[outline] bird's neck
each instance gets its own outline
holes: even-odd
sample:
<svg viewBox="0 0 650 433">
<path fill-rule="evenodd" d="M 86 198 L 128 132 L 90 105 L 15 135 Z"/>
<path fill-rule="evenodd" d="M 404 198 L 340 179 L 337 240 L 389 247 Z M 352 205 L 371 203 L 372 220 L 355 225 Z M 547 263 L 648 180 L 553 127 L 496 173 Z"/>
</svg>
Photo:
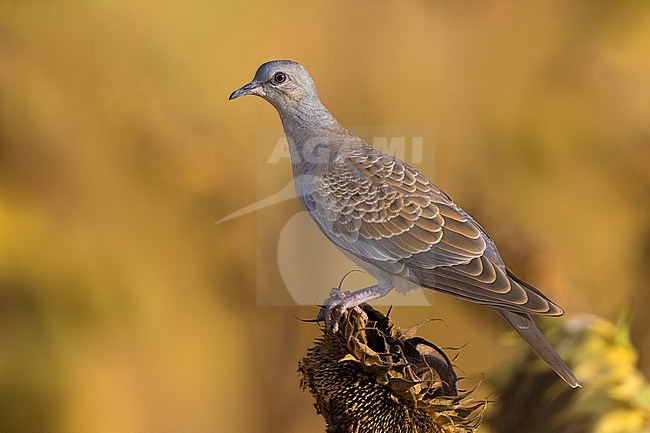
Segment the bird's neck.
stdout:
<svg viewBox="0 0 650 433">
<path fill-rule="evenodd" d="M 285 130 L 288 134 L 308 132 L 317 133 L 320 128 L 328 128 L 339 124 L 331 114 L 317 98 L 295 101 L 282 107 L 277 108 Z"/>
<path fill-rule="evenodd" d="M 338 156 L 338 151 L 344 143 L 344 137 L 351 135 L 328 111 L 319 100 L 313 100 L 278 110 L 288 142 L 295 176 L 304 174 L 316 165 L 332 163 Z"/>
</svg>

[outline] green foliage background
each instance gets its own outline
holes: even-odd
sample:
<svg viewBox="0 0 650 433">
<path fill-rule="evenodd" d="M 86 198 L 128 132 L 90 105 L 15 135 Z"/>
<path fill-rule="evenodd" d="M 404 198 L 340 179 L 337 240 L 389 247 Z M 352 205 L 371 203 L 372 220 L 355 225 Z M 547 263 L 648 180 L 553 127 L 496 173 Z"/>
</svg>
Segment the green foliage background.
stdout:
<svg viewBox="0 0 650 433">
<path fill-rule="evenodd" d="M 436 130 L 435 165 L 420 167 L 465 208 L 492 234 L 511 268 L 556 299 L 570 315 L 588 311 L 614 320 L 623 307 L 633 304 L 632 340 L 640 350 L 641 369 L 650 372 L 649 217 L 650 167 L 650 3 L 642 2 L 534 0 L 525 2 L 361 1 L 352 2 L 98 1 L 0 1 L 0 408 L 0 431 L 131 432 L 181 431 L 204 432 L 322 432 L 323 423 L 313 410 L 311 396 L 299 390 L 295 364 L 318 330 L 294 319 L 315 315 L 315 307 L 256 307 L 256 219 L 253 215 L 215 226 L 217 219 L 256 200 L 256 127 L 280 124 L 272 107 L 252 98 L 228 104 L 229 92 L 250 80 L 258 64 L 273 58 L 292 58 L 308 66 L 326 105 L 347 125 L 432 125 Z M 472 377 L 508 361 L 513 352 L 498 347 L 504 324 L 489 310 L 436 295 L 434 308 L 397 308 L 392 317 L 402 327 L 431 316 L 443 317 L 450 327 L 428 325 L 426 337 L 442 345 L 469 342 L 457 363 Z M 294 200 L 267 212 L 289 216 L 298 208 Z M 334 285 L 338 275 L 320 285 Z"/>
</svg>

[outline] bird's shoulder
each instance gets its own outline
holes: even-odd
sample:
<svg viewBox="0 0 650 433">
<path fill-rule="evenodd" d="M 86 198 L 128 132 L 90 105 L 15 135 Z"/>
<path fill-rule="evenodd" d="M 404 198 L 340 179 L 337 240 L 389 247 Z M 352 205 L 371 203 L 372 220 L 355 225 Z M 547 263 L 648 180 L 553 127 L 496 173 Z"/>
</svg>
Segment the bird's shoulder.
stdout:
<svg viewBox="0 0 650 433">
<path fill-rule="evenodd" d="M 337 157 L 331 163 L 323 165 L 314 173 L 313 182 L 316 187 L 317 191 L 334 199 L 344 199 L 353 197 L 359 201 L 374 200 L 393 203 L 404 200 L 417 207 L 426 207 L 433 203 L 441 203 L 455 206 L 451 198 L 442 191 L 421 172 L 402 160 L 392 155 L 383 152 L 359 140 L 351 146 L 347 146 L 339 150 Z"/>
<path fill-rule="evenodd" d="M 467 261 L 483 252 L 486 246 L 481 230 L 453 201 L 420 172 L 400 159 L 366 145 L 345 149 L 336 160 L 324 167 L 311 180 L 311 196 L 308 210 L 330 239 L 344 248 L 373 259 L 392 261 L 411 258 L 428 251 L 441 242 L 445 258 L 436 253 L 435 262 L 440 265 Z M 429 260 L 419 256 L 421 260 Z"/>
</svg>

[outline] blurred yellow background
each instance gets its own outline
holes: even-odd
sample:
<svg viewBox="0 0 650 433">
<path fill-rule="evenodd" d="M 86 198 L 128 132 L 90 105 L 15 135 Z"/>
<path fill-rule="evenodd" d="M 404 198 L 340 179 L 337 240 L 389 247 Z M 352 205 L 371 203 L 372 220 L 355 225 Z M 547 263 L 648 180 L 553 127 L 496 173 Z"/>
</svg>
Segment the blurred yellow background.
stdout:
<svg viewBox="0 0 650 433">
<path fill-rule="evenodd" d="M 269 224 L 288 219 L 299 207 L 295 200 L 216 226 L 215 221 L 257 200 L 256 139 L 259 128 L 280 125 L 274 109 L 259 99 L 226 100 L 231 91 L 251 80 L 258 64 L 277 57 L 298 60 L 310 70 L 325 104 L 344 125 L 423 125 L 435 128 L 435 161 L 418 166 L 486 228 L 515 272 L 546 292 L 570 314 L 594 313 L 614 320 L 625 305 L 634 307 L 632 338 L 640 349 L 642 370 L 650 373 L 650 202 L 650 4 L 646 2 L 575 2 L 539 0 L 524 2 L 359 1 L 355 2 L 62 1 L 58 2 L 0 0 L 0 408 L 0 432 L 316 432 L 325 430 L 308 394 L 298 389 L 297 362 L 319 330 L 295 319 L 313 317 L 317 307 L 258 307 L 255 268 L 276 251 L 257 251 L 257 218 L 269 218 Z M 497 346 L 506 324 L 488 309 L 436 295 L 433 308 L 398 307 L 392 316 L 403 327 L 429 317 L 443 317 L 449 327 L 431 324 L 422 329 L 423 336 L 442 345 L 468 344 L 457 363 L 473 379 L 510 358 L 523 344 L 504 349 Z M 331 275 L 331 280 L 314 282 L 319 290 L 336 284 L 342 275 Z M 288 169 L 269 181 L 283 185 L 291 179 Z"/>
</svg>

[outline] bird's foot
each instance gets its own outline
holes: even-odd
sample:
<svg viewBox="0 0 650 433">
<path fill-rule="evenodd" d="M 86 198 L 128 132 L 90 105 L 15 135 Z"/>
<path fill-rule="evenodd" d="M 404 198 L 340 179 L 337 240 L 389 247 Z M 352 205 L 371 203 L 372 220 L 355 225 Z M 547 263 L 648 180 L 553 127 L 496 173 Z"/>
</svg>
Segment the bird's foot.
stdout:
<svg viewBox="0 0 650 433">
<path fill-rule="evenodd" d="M 348 309 L 353 309 L 367 321 L 368 316 L 359 305 L 367 300 L 357 292 L 342 291 L 337 288 L 333 288 L 328 299 L 324 303 L 316 319 L 324 322 L 326 330 L 331 330 L 333 333 L 338 331 L 340 322 L 343 315 Z"/>
<path fill-rule="evenodd" d="M 325 322 L 325 329 L 335 332 L 339 330 L 339 325 L 344 313 L 351 308 L 353 309 L 366 320 L 368 320 L 368 316 L 359 305 L 366 300 L 359 296 L 359 292 L 344 292 L 334 287 L 330 293 L 330 297 L 326 300 L 318 313 L 316 320 Z"/>
</svg>

